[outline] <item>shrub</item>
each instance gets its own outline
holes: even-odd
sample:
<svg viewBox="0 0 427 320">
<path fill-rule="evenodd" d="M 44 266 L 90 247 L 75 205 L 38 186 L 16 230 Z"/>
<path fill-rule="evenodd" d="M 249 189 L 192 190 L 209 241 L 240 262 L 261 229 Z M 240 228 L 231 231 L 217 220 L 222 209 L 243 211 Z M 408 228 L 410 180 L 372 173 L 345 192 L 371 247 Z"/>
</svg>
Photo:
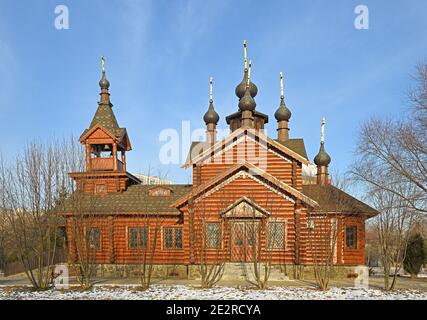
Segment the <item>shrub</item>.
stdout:
<svg viewBox="0 0 427 320">
<path fill-rule="evenodd" d="M 406 256 L 404 262 L 404 267 L 405 271 L 409 273 L 412 277 L 416 277 L 420 271 L 423 264 L 424 264 L 425 258 L 424 239 L 420 233 L 417 233 L 409 237 Z"/>
</svg>

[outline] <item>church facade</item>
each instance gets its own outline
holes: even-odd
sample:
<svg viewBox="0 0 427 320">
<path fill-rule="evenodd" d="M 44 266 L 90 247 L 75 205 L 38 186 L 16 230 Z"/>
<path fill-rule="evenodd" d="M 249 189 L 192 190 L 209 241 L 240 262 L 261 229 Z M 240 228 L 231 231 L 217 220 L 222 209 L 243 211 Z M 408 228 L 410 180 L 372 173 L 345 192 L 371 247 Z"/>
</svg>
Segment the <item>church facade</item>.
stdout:
<svg viewBox="0 0 427 320">
<path fill-rule="evenodd" d="M 84 225 L 85 241 L 89 243 L 87 251 L 99 265 L 136 265 L 148 259 L 156 265 L 179 266 L 189 269 L 202 263 L 208 264 L 268 261 L 275 265 L 310 266 L 330 257 L 336 266 L 350 267 L 364 264 L 365 238 L 365 220 L 376 215 L 377 211 L 332 185 L 328 172 L 331 157 L 326 153 L 323 132 L 319 151 L 314 160 L 317 172 L 316 177 L 303 177 L 303 167 L 313 166 L 307 156 L 303 139 L 290 138 L 289 133 L 290 111 L 286 105 L 281 75 L 280 105 L 274 115 L 277 125 L 277 137 L 269 137 L 264 134 L 264 127 L 270 117 L 256 109 L 257 86 L 251 80 L 251 63 L 247 63 L 245 47 L 243 78 L 235 89 L 239 110 L 225 118 L 230 128 L 229 136 L 218 142 L 216 135 L 216 127 L 220 119 L 214 107 L 211 82 L 211 93 L 208 109 L 203 118 L 206 125 L 206 140 L 192 143 L 184 168 L 192 171 L 192 185 L 146 185 L 126 170 L 126 153 L 131 150 L 131 143 L 126 129 L 119 126 L 110 101 L 109 84 L 104 69 L 99 83 L 101 91 L 97 110 L 88 128 L 82 133 L 80 140 L 86 150 L 85 171 L 69 173 L 76 183 L 77 193 L 83 196 L 77 205 L 69 201 L 64 210 L 70 259 L 74 259 L 81 253 L 75 243 L 75 220 L 79 217 L 79 224 Z"/>
</svg>

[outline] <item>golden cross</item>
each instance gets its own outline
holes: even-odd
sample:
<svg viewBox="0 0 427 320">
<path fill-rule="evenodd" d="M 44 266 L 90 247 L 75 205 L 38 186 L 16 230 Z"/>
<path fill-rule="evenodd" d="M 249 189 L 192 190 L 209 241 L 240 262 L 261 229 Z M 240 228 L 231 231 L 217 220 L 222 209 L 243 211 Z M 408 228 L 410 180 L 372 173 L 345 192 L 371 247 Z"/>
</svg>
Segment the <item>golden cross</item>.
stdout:
<svg viewBox="0 0 427 320">
<path fill-rule="evenodd" d="M 247 62 L 247 53 L 246 40 L 244 40 L 244 45 L 243 43 L 244 47 L 244 65 L 245 71 L 248 67 Z"/>
<path fill-rule="evenodd" d="M 284 97 L 284 87 L 283 78 L 283 74 L 284 73 L 280 72 L 280 91 L 281 97 Z"/>
<path fill-rule="evenodd" d="M 322 119 L 321 130 L 321 142 L 323 145 L 324 141 L 324 134 L 325 122 L 325 118 L 323 115 Z"/>
<path fill-rule="evenodd" d="M 249 86 L 250 82 L 251 70 L 252 64 L 252 60 L 250 60 L 249 63 L 248 73 L 247 82 L 247 86 Z"/>
<path fill-rule="evenodd" d="M 210 77 L 210 100 L 212 103 L 213 99 L 213 79 L 214 78 Z"/>
</svg>

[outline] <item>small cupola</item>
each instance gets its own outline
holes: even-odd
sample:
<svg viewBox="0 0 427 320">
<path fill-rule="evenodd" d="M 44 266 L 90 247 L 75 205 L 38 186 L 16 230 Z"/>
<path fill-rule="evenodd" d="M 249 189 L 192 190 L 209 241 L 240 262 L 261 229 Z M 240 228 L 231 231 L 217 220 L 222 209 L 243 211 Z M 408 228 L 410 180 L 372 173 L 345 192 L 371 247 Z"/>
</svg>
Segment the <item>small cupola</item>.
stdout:
<svg viewBox="0 0 427 320">
<path fill-rule="evenodd" d="M 317 184 L 322 185 L 324 185 L 329 184 L 329 180 L 328 167 L 331 161 L 331 158 L 325 150 L 324 141 L 324 133 L 325 121 L 325 117 L 322 118 L 321 131 L 321 139 L 320 148 L 318 154 L 315 156 L 314 161 L 317 167 Z"/>
<path fill-rule="evenodd" d="M 215 111 L 213 103 L 213 79 L 211 76 L 210 81 L 210 93 L 209 106 L 207 112 L 205 113 L 203 118 L 207 127 L 206 134 L 206 138 L 207 142 L 214 143 L 216 142 L 216 127 L 220 117 L 219 116 L 217 112 Z"/>
<path fill-rule="evenodd" d="M 248 83 L 249 73 L 247 55 L 247 51 L 246 40 L 244 40 L 244 75 L 242 81 L 236 86 L 235 93 L 238 98 L 241 99 L 244 97 L 247 87 L 249 86 L 249 92 L 251 97 L 253 98 L 257 95 L 258 89 L 256 85 L 249 79 L 249 84 Z"/>
<path fill-rule="evenodd" d="M 254 128 L 254 112 L 256 107 L 256 103 L 255 100 L 250 92 L 250 83 L 251 83 L 250 79 L 251 73 L 252 63 L 250 60 L 247 75 L 247 79 L 245 92 L 243 96 L 240 100 L 238 106 L 242 114 L 242 127 L 253 128 Z"/>
<path fill-rule="evenodd" d="M 265 114 L 256 110 L 256 103 L 254 99 L 258 92 L 257 86 L 252 82 L 251 73 L 252 64 L 250 60 L 248 64 L 246 40 L 245 39 L 243 44 L 244 50 L 244 72 L 242 81 L 236 86 L 235 91 L 236 95 L 239 99 L 238 106 L 238 111 L 228 115 L 225 119 L 227 124 L 229 125 L 232 132 L 242 127 L 251 128 L 263 132 L 266 123 L 268 123 L 268 115 Z"/>
<path fill-rule="evenodd" d="M 280 104 L 274 115 L 278 123 L 278 130 L 277 128 L 278 134 L 278 141 L 284 142 L 288 140 L 289 138 L 289 120 L 291 117 L 291 112 L 287 107 L 285 103 L 284 92 L 283 72 L 280 72 Z"/>
</svg>

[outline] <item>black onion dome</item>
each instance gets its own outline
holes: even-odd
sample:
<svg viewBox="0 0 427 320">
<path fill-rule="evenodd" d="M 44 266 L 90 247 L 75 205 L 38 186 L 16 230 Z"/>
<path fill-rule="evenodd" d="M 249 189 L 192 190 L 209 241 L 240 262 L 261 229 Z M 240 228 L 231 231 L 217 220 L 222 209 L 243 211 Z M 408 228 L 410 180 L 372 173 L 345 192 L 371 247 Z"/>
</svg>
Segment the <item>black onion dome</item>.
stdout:
<svg viewBox="0 0 427 320">
<path fill-rule="evenodd" d="M 314 163 L 318 166 L 327 166 L 330 164 L 331 160 L 330 156 L 326 153 L 324 146 L 324 142 L 323 144 L 322 142 L 318 153 L 315 157 L 314 159 Z"/>
<path fill-rule="evenodd" d="M 213 106 L 213 102 L 211 101 L 207 112 L 205 113 L 203 118 L 206 124 L 217 124 L 219 120 L 219 116 L 217 112 L 215 111 Z"/>
<path fill-rule="evenodd" d="M 102 89 L 109 89 L 110 84 L 106 77 L 105 72 L 104 70 L 102 73 L 102 77 L 100 81 L 99 80 L 99 85 L 101 88 Z"/>
<path fill-rule="evenodd" d="M 235 92 L 236 95 L 240 100 L 245 94 L 247 84 L 248 72 L 249 71 L 245 70 L 243 79 L 242 80 L 236 87 Z M 251 81 L 249 83 L 249 88 L 250 94 L 253 98 L 257 95 L 258 89 L 256 85 Z"/>
<path fill-rule="evenodd" d="M 255 110 L 256 104 L 255 100 L 254 99 L 251 95 L 249 90 L 247 88 L 244 95 L 242 98 L 241 98 L 238 105 L 240 110 L 243 111 L 251 111 Z"/>
<path fill-rule="evenodd" d="M 279 106 L 274 115 L 277 121 L 289 121 L 289 120 L 291 117 L 291 112 L 287 107 L 284 101 L 284 97 L 281 97 L 281 101 Z"/>
</svg>

